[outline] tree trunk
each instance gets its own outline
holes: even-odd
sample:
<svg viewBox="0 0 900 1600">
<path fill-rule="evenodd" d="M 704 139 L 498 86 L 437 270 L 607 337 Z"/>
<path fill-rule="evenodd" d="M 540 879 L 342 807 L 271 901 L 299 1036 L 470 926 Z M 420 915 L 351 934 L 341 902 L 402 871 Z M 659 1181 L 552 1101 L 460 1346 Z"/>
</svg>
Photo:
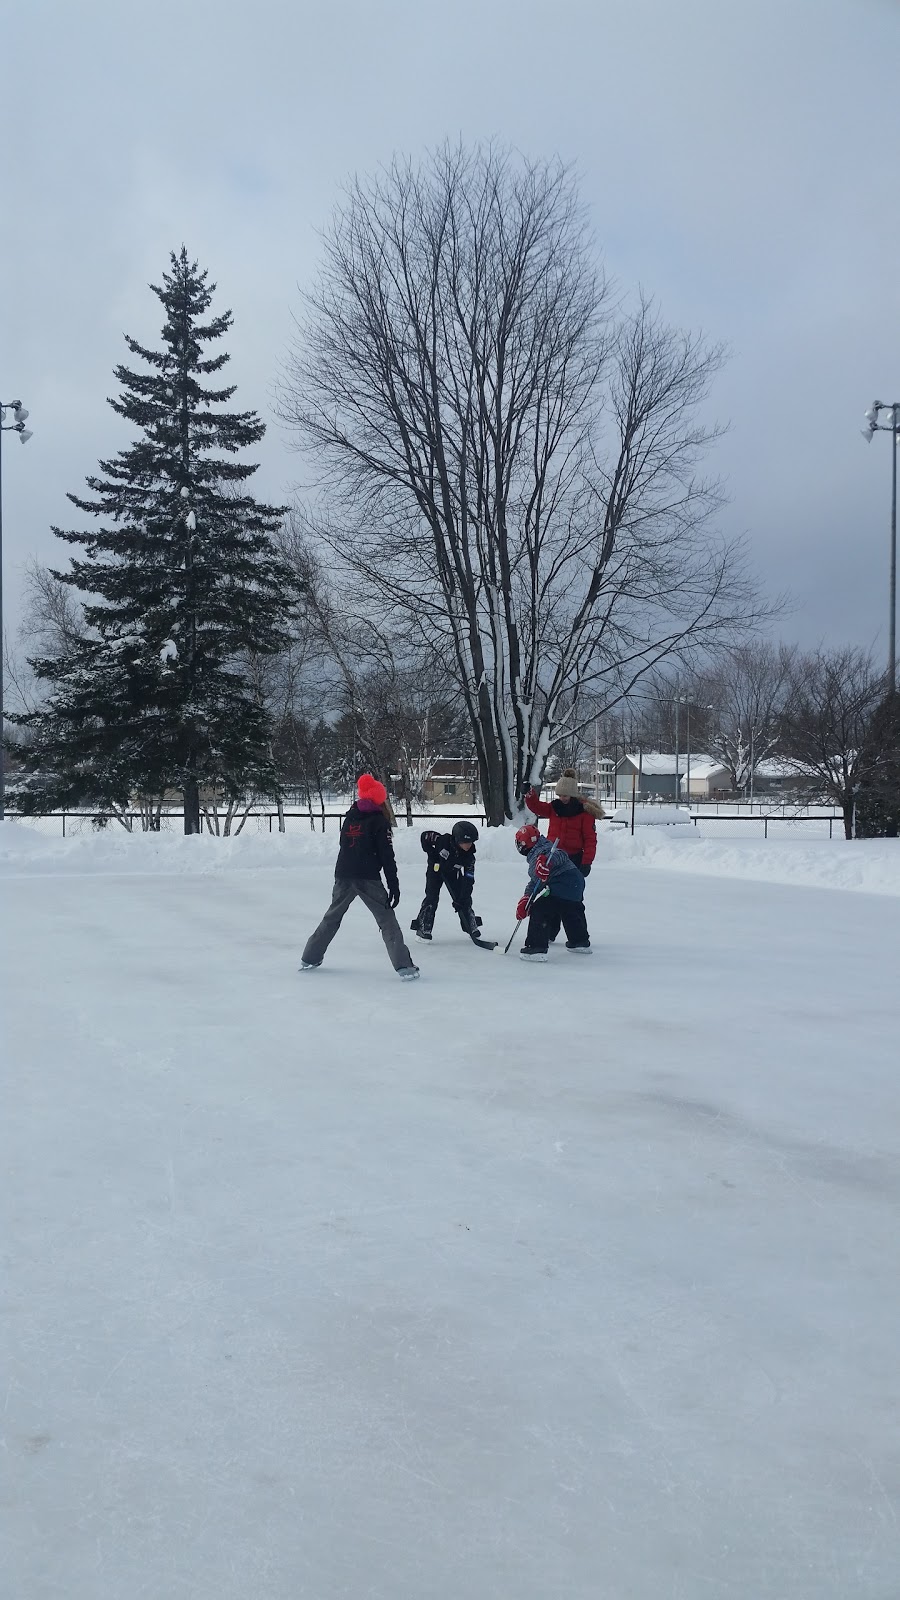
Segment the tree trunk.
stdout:
<svg viewBox="0 0 900 1600">
<path fill-rule="evenodd" d="M 495 753 L 491 751 L 485 759 L 479 754 L 479 768 L 483 805 L 487 826 L 503 826 L 507 819 L 507 803 L 506 789 L 500 765 L 496 758 Z M 495 759 L 491 759 L 493 753 Z"/>
<path fill-rule="evenodd" d="M 509 816 L 507 790 L 503 760 L 494 729 L 489 707 L 485 703 L 479 694 L 478 719 L 475 726 L 477 759 L 485 818 L 488 826 L 503 826 Z"/>
<path fill-rule="evenodd" d="M 183 791 L 184 833 L 187 835 L 200 833 L 200 801 L 199 784 L 196 778 L 191 778 L 186 781 Z"/>
<path fill-rule="evenodd" d="M 846 795 L 843 800 L 842 807 L 845 839 L 852 840 L 853 836 L 854 804 L 853 795 L 847 797 Z"/>
</svg>

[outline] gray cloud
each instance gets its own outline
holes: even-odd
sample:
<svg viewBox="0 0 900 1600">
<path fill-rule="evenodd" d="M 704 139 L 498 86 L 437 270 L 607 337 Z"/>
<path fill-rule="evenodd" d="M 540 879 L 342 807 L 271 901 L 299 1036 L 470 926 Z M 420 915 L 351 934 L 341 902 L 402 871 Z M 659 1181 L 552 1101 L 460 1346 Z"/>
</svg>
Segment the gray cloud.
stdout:
<svg viewBox="0 0 900 1600">
<path fill-rule="evenodd" d="M 212 273 L 237 320 L 230 344 L 241 401 L 270 415 L 272 386 L 302 285 L 315 271 L 318 237 L 348 173 L 450 137 L 500 138 L 531 154 L 557 153 L 577 163 L 606 267 L 624 289 L 642 283 L 669 317 L 729 342 L 733 357 L 714 394 L 714 412 L 733 426 L 714 457 L 733 497 L 723 525 L 747 533 L 752 557 L 768 588 L 794 590 L 798 608 L 782 627 L 803 640 L 885 641 L 889 480 L 887 437 L 867 448 L 858 432 L 869 400 L 900 398 L 900 208 L 897 204 L 896 94 L 900 61 L 900 3 L 887 0 L 558 0 L 554 6 L 510 0 L 337 1 L 326 7 L 289 0 L 78 0 L 35 0 L 2 11 L 3 123 L 25 130 L 6 142 L 2 184 L 2 398 L 24 398 L 36 433 L 25 451 L 4 443 L 5 587 L 14 621 L 26 558 L 60 559 L 48 527 L 71 522 L 65 494 L 125 439 L 106 401 L 125 331 L 153 341 L 160 319 L 147 287 L 182 240 Z M 301 469 L 276 425 L 263 446 L 259 490 L 281 499 Z"/>
</svg>

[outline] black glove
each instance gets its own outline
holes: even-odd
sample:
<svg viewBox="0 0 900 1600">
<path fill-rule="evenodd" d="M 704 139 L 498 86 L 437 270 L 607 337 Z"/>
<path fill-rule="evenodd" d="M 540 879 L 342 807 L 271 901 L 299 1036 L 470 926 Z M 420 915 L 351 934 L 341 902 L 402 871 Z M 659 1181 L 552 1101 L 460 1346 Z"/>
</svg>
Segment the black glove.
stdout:
<svg viewBox="0 0 900 1600">
<path fill-rule="evenodd" d="M 584 878 L 586 878 L 590 875 L 591 869 L 591 864 L 586 864 L 581 867 L 581 871 Z"/>
<path fill-rule="evenodd" d="M 435 830 L 424 830 L 420 836 L 420 844 L 422 848 L 426 852 L 435 845 L 440 836 Z"/>
<path fill-rule="evenodd" d="M 398 905 L 400 901 L 400 893 L 399 886 L 395 886 L 390 889 L 388 900 L 389 907 L 394 910 Z"/>
</svg>

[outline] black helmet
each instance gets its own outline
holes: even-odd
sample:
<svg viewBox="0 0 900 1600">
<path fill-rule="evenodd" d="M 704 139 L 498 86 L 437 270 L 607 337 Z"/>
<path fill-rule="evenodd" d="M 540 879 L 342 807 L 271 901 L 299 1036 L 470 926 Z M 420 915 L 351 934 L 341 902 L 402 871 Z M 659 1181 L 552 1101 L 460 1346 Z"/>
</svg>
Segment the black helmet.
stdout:
<svg viewBox="0 0 900 1600">
<path fill-rule="evenodd" d="M 461 820 L 454 823 L 451 836 L 455 843 L 475 843 L 479 836 L 479 831 L 473 823 L 467 820 Z"/>
</svg>

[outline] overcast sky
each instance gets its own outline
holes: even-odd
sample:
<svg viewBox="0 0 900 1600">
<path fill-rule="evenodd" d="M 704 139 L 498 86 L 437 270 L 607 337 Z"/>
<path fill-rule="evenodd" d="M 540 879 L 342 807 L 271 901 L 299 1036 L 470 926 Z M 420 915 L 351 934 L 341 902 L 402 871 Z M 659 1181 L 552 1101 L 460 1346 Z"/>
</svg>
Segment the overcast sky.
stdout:
<svg viewBox="0 0 900 1600">
<path fill-rule="evenodd" d="M 0 399 L 24 399 L 35 436 L 25 449 L 3 436 L 4 560 L 7 625 L 16 623 L 25 560 L 67 558 L 48 528 L 79 524 L 64 495 L 127 439 L 104 398 L 114 391 L 112 367 L 125 356 L 123 332 L 155 343 L 162 310 L 147 288 L 183 241 L 220 286 L 215 306 L 234 309 L 230 372 L 241 401 L 271 419 L 272 388 L 302 286 L 315 274 L 321 230 L 349 172 L 369 170 L 398 152 L 417 154 L 446 137 L 505 141 L 529 154 L 576 162 L 606 268 L 624 289 L 643 284 L 669 319 L 727 342 L 733 355 L 715 390 L 713 411 L 731 427 L 712 458 L 732 497 L 722 525 L 747 534 L 753 561 L 767 590 L 792 589 L 796 606 L 779 631 L 802 642 L 886 644 L 890 489 L 889 436 L 866 446 L 859 431 L 871 399 L 900 400 L 900 0 L 355 0 L 0 0 L 0 104 L 3 116 Z M 263 446 L 256 490 L 281 501 L 301 469 L 274 421 Z"/>
</svg>

